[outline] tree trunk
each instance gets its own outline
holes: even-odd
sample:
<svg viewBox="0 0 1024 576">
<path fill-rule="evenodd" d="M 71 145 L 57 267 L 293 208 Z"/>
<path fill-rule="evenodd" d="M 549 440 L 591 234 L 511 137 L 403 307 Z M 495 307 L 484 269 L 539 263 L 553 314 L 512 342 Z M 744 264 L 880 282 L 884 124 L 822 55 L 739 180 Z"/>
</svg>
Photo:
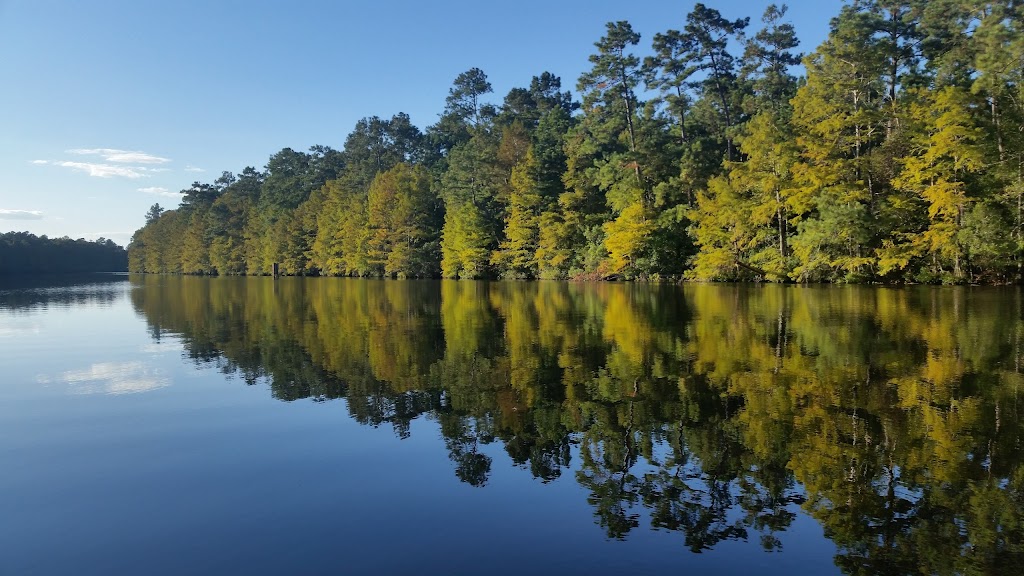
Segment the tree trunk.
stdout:
<svg viewBox="0 0 1024 576">
<path fill-rule="evenodd" d="M 725 120 L 725 128 L 723 136 L 727 146 L 727 160 L 732 161 L 733 157 L 731 140 L 729 139 L 728 132 L 732 124 L 730 111 L 724 88 L 721 81 L 721 77 L 716 59 L 713 52 L 710 55 L 712 66 L 712 72 L 717 92 L 722 103 Z"/>
<path fill-rule="evenodd" d="M 624 63 L 620 67 L 620 83 L 622 91 L 622 96 L 626 105 L 626 119 L 631 151 L 635 156 L 636 150 L 636 141 L 634 123 L 634 114 L 632 104 L 632 99 L 627 81 L 628 77 L 625 68 Z M 634 157 L 633 162 L 634 172 L 638 187 L 641 181 L 639 164 Z"/>
<path fill-rule="evenodd" d="M 994 96 L 990 100 L 991 112 L 999 155 L 1000 162 L 1001 161 L 1005 160 L 1005 151 L 1000 126 L 1000 121 L 999 114 L 997 110 L 997 102 Z"/>
<path fill-rule="evenodd" d="M 1017 208 L 1015 218 L 1015 238 L 1017 242 L 1017 247 L 1021 246 L 1022 234 L 1022 203 L 1022 195 L 1024 195 L 1024 155 L 1018 155 L 1018 169 L 1017 192 L 1016 196 L 1017 204 Z M 1017 264 L 1016 282 L 1019 284 L 1022 279 L 1022 264 L 1020 254 L 1015 253 L 1015 257 Z"/>
<path fill-rule="evenodd" d="M 778 230 L 778 237 L 780 257 L 784 260 L 787 258 L 788 246 L 787 248 L 786 229 L 786 223 L 785 212 L 782 203 L 780 191 L 776 189 L 777 214 L 776 214 Z"/>
</svg>

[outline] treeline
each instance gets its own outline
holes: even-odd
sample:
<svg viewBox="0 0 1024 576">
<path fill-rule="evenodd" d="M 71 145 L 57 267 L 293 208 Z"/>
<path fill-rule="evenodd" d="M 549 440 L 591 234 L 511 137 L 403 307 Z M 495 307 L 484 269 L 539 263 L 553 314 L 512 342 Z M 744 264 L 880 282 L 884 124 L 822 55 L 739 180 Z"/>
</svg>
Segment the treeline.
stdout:
<svg viewBox="0 0 1024 576">
<path fill-rule="evenodd" d="M 827 40 L 802 60 L 806 76 L 795 77 L 799 42 L 782 6 L 768 6 L 758 27 L 698 3 L 676 29 L 658 33 L 642 57 L 639 36 L 626 21 L 610 22 L 576 87 L 582 101 L 576 102 L 557 76 L 545 72 L 493 103 L 487 75 L 476 67 L 456 77 L 438 122 L 421 132 L 405 115 L 360 120 L 340 151 L 318 145 L 306 153 L 285 149 L 271 157 L 263 172 L 250 168 L 186 190 L 180 208 L 165 212 L 156 205 L 128 248 L 132 271 L 202 274 L 268 274 L 276 261 L 286 274 L 535 278 L 670 278 L 819 282 L 1020 282 L 1024 247 L 1024 40 L 1022 3 L 971 0 L 854 0 L 833 19 Z"/>
<path fill-rule="evenodd" d="M 281 399 L 346 400 L 338 410 L 364 425 L 392 427 L 399 437 L 440 434 L 458 480 L 484 486 L 502 460 L 491 460 L 496 447 L 539 480 L 577 482 L 607 536 L 618 539 L 646 526 L 674 533 L 692 551 L 709 550 L 729 540 L 748 540 L 776 550 L 797 522 L 798 505 L 836 545 L 836 565 L 848 574 L 1011 574 L 1024 558 L 1024 380 L 1022 376 L 1024 305 L 1019 291 L 917 288 L 895 290 L 603 283 L 417 282 L 216 279 L 147 276 L 135 280 L 129 297 L 155 338 L 175 337 L 198 366 L 216 367 Z"/>
<path fill-rule="evenodd" d="M 122 272 L 128 270 L 128 256 L 126 250 L 112 241 L 101 237 L 94 241 L 82 239 L 73 240 L 68 237 L 49 238 L 45 235 L 39 236 L 26 232 L 10 232 L 0 234 L 0 276 L 35 274 L 99 272 Z"/>
</svg>

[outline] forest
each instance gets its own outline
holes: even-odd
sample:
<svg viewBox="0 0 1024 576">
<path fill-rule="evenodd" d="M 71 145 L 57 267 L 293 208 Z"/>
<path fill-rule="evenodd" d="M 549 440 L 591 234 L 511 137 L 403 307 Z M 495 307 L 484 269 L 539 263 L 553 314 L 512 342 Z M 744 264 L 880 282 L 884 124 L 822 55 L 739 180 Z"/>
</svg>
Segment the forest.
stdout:
<svg viewBox="0 0 1024 576">
<path fill-rule="evenodd" d="M 101 272 L 125 272 L 128 268 L 128 260 L 126 250 L 112 241 L 101 237 L 94 241 L 82 239 L 73 240 L 67 237 L 57 238 L 49 238 L 45 235 L 39 236 L 26 232 L 9 232 L 0 234 L 0 277 L 14 275 Z"/>
<path fill-rule="evenodd" d="M 784 5 L 769 5 L 758 22 L 699 3 L 674 26 L 645 42 L 627 21 L 609 22 L 572 94 L 553 73 L 544 72 L 497 100 L 484 71 L 474 67 L 456 77 L 437 122 L 421 131 L 406 114 L 360 119 L 339 150 L 318 144 L 305 153 L 286 148 L 272 155 L 262 170 L 250 167 L 183 190 L 181 205 L 171 211 L 154 204 L 128 248 L 130 269 L 135 272 L 236 275 L 267 275 L 278 262 L 283 274 L 380 277 L 646 279 L 717 281 L 927 283 L 1020 283 L 1024 248 L 1024 4 L 1016 0 L 852 0 L 832 19 L 827 40 L 804 55 Z"/>
</svg>

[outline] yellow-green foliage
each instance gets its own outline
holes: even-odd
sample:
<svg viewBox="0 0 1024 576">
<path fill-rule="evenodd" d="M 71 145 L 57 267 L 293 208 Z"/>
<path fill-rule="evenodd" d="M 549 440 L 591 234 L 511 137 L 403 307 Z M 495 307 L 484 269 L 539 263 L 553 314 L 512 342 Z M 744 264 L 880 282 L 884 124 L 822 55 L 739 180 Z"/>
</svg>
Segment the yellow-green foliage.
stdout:
<svg viewBox="0 0 1024 576">
<path fill-rule="evenodd" d="M 1024 281 L 1024 35 L 1024 6 L 1014 2 L 925 2 L 864 0 L 843 5 L 820 46 L 800 47 L 784 6 L 768 5 L 759 25 L 699 2 L 670 29 L 653 35 L 648 59 L 629 21 L 609 22 L 575 87 L 583 102 L 574 102 L 558 77 L 545 72 L 497 99 L 484 71 L 474 68 L 456 77 L 438 121 L 421 133 L 405 114 L 361 119 L 345 140 L 344 151 L 316 145 L 307 153 L 286 148 L 271 156 L 262 172 L 252 168 L 184 189 L 181 208 L 152 215 L 128 248 L 132 270 L 197 274 L 268 274 L 276 262 L 285 274 L 484 278 L 686 278 L 705 281 L 1010 283 Z M 798 47 L 809 52 L 798 70 Z"/>
</svg>

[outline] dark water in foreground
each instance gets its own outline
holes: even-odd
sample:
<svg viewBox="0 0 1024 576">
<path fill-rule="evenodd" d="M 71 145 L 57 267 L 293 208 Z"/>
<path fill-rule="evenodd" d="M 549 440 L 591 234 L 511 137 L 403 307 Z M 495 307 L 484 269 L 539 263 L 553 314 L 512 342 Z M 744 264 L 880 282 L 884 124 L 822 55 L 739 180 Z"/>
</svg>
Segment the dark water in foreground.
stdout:
<svg viewBox="0 0 1024 576">
<path fill-rule="evenodd" d="M 0 574 L 703 574 L 1019 574 L 1024 562 L 1024 300 L 1017 289 L 816 287 L 368 281 L 333 279 L 225 279 L 135 277 L 44 289 L 0 289 Z"/>
</svg>

